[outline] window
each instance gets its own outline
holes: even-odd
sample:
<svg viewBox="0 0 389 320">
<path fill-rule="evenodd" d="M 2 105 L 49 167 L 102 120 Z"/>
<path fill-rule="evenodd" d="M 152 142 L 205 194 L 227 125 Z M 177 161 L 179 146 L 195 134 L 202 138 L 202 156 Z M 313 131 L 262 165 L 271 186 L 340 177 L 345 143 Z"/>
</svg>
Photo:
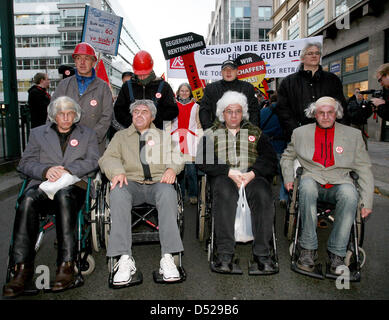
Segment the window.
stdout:
<svg viewBox="0 0 389 320">
<path fill-rule="evenodd" d="M 264 29 L 260 28 L 259 31 L 259 36 L 258 38 L 260 42 L 269 41 L 268 32 L 271 30 L 269 29 Z"/>
<path fill-rule="evenodd" d="M 349 9 L 359 2 L 363 1 L 361 0 L 335 0 L 335 17 L 337 17 L 348 11 Z"/>
<path fill-rule="evenodd" d="M 319 29 L 324 25 L 324 15 L 325 5 L 324 1 L 320 2 L 318 2 L 317 6 L 316 4 L 317 0 L 312 3 L 316 5 L 314 6 L 313 5 L 311 9 L 308 9 L 307 18 L 308 35 L 312 34 L 313 33 Z"/>
<path fill-rule="evenodd" d="M 259 21 L 267 21 L 271 20 L 272 12 L 272 8 L 270 7 L 258 7 L 258 15 Z"/>
<path fill-rule="evenodd" d="M 354 56 L 349 56 L 351 57 L 346 57 L 344 60 L 344 72 L 350 72 L 354 71 Z"/>
<path fill-rule="evenodd" d="M 355 94 L 354 93 L 355 89 L 358 88 L 362 91 L 368 90 L 368 81 L 360 81 L 362 82 L 357 82 L 349 84 L 343 86 L 343 90 L 346 97 L 350 97 Z"/>
<path fill-rule="evenodd" d="M 364 52 L 359 53 L 356 58 L 356 61 L 357 69 L 360 69 L 368 67 L 369 58 L 368 53 L 368 51 L 364 51 Z"/>
<path fill-rule="evenodd" d="M 331 62 L 330 66 L 330 70 L 329 71 L 335 74 L 340 77 L 341 73 L 341 60 L 339 60 Z"/>
<path fill-rule="evenodd" d="M 298 38 L 299 38 L 299 12 L 296 12 L 288 21 L 288 39 L 291 40 Z"/>
<path fill-rule="evenodd" d="M 281 28 L 279 29 L 275 32 L 274 39 L 273 41 L 281 41 L 282 39 L 282 32 Z"/>
</svg>

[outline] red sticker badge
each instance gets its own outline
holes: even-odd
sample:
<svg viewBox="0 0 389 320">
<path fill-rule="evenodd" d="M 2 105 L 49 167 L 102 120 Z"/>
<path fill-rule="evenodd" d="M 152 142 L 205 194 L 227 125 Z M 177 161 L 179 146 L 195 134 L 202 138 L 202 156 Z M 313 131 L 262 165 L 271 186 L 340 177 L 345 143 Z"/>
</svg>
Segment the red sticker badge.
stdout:
<svg viewBox="0 0 389 320">
<path fill-rule="evenodd" d="M 97 105 L 97 101 L 93 99 L 93 100 L 90 101 L 90 105 L 93 107 L 95 107 Z"/>
<path fill-rule="evenodd" d="M 256 140 L 255 136 L 251 135 L 248 137 L 248 140 L 251 142 L 255 142 Z"/>
<path fill-rule="evenodd" d="M 73 147 L 79 146 L 78 145 L 79 143 L 77 139 L 73 139 L 70 141 L 70 145 Z"/>
<path fill-rule="evenodd" d="M 160 94 L 162 93 L 157 92 L 155 95 L 156 98 L 159 99 L 160 99 L 162 95 Z"/>
<path fill-rule="evenodd" d="M 65 73 L 66 76 L 69 76 L 70 74 L 70 70 L 66 70 Z"/>
<path fill-rule="evenodd" d="M 343 153 L 344 150 L 343 147 L 339 146 L 337 146 L 335 150 L 336 150 L 336 152 L 340 154 Z"/>
<path fill-rule="evenodd" d="M 148 143 L 149 146 L 154 146 L 155 144 L 156 143 L 152 140 L 149 140 Z"/>
</svg>

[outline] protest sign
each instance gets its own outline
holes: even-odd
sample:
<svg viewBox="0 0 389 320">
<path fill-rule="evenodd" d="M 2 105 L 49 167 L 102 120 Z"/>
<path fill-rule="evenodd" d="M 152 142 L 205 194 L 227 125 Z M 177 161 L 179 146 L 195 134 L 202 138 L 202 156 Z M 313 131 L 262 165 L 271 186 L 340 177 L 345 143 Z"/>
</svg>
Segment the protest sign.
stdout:
<svg viewBox="0 0 389 320">
<path fill-rule="evenodd" d="M 82 38 L 82 42 L 86 42 L 93 46 L 96 51 L 116 56 L 117 55 L 120 38 L 121 28 L 122 28 L 123 18 L 95 8 L 85 5 L 85 14 Z"/>
<path fill-rule="evenodd" d="M 306 44 L 310 42 L 316 42 L 323 43 L 323 36 L 318 36 L 309 38 L 272 42 L 240 42 L 229 44 L 215 45 L 211 45 L 194 53 L 194 59 L 201 79 L 213 80 L 217 80 L 221 79 L 221 65 L 223 61 L 230 59 L 234 60 L 245 53 L 253 53 L 262 58 L 266 67 L 266 78 L 275 78 L 284 77 L 292 73 L 296 72 L 300 63 L 300 55 L 301 51 Z M 181 61 L 180 57 L 176 57 L 167 61 L 167 74 L 169 78 L 186 78 L 185 69 Z"/>
<path fill-rule="evenodd" d="M 186 33 L 162 39 L 160 41 L 164 55 L 166 60 L 176 57 L 184 55 L 202 49 L 206 48 L 205 42 L 203 36 L 190 32 L 191 33 Z"/>
</svg>

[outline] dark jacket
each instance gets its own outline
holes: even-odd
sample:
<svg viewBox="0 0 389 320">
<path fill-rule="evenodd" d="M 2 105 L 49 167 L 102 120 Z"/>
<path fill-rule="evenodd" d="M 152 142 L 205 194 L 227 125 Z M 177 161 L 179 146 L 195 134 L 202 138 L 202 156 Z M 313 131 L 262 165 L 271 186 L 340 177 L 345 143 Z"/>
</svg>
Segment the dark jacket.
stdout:
<svg viewBox="0 0 389 320">
<path fill-rule="evenodd" d="M 377 114 L 385 121 L 389 121 L 389 89 L 384 88 L 383 91 L 383 98 L 386 102 L 387 103 L 378 106 L 377 109 Z"/>
<path fill-rule="evenodd" d="M 270 105 L 261 109 L 260 114 L 260 127 L 265 134 L 270 138 L 270 141 L 276 153 L 282 154 L 286 147 L 286 143 L 285 138 L 276 113 L 276 102 Z"/>
<path fill-rule="evenodd" d="M 347 110 L 350 121 L 351 124 L 360 126 L 361 125 L 367 124 L 367 119 L 372 115 L 373 111 L 371 104 L 364 100 L 360 101 L 359 102 L 356 98 L 354 94 L 349 100 L 348 103 Z"/>
<path fill-rule="evenodd" d="M 329 72 L 323 71 L 321 65 L 312 77 L 312 71 L 305 71 L 302 64 L 298 71 L 284 78 L 280 85 L 278 90 L 277 113 L 287 141 L 289 141 L 293 130 L 298 127 L 309 123 L 313 123 L 315 119 L 310 119 L 305 117 L 304 110 L 313 102 L 324 96 L 329 96 L 339 101 L 343 108 L 344 114 L 342 122 L 349 125 L 347 113 L 347 103 L 343 93 L 343 88 L 340 79 L 334 74 Z"/>
<path fill-rule="evenodd" d="M 173 91 L 169 84 L 165 81 L 161 93 L 160 98 L 156 97 L 160 83 L 163 79 L 157 78 L 145 86 L 143 86 L 135 80 L 129 80 L 131 83 L 135 100 L 144 99 L 148 99 L 152 100 L 157 98 L 158 101 L 157 106 L 157 112 L 155 120 L 153 121 L 156 127 L 163 130 L 163 121 L 170 121 L 174 119 L 178 116 L 178 109 Z M 129 91 L 127 82 L 123 84 L 116 101 L 114 105 L 114 112 L 116 120 L 127 129 L 132 123 L 132 117 L 129 111 L 130 104 L 135 101 L 130 101 Z"/>
<path fill-rule="evenodd" d="M 215 119 L 216 109 L 216 105 L 217 101 L 221 98 L 226 91 L 236 91 L 242 93 L 247 97 L 249 117 L 250 122 L 255 125 L 259 127 L 259 108 L 258 101 L 255 95 L 254 87 L 250 83 L 236 79 L 235 80 L 228 82 L 224 80 L 220 80 L 216 82 L 207 85 L 204 90 L 204 94 L 200 102 L 199 116 L 202 127 L 204 129 L 211 127 Z"/>
<path fill-rule="evenodd" d="M 49 105 L 51 98 L 49 94 L 46 89 L 36 85 L 33 85 L 28 91 L 28 104 L 31 116 L 31 129 L 41 125 L 45 124 L 47 119 L 47 106 Z"/>
<path fill-rule="evenodd" d="M 242 130 L 239 131 L 235 138 L 237 143 L 222 143 L 220 147 L 215 146 L 215 137 L 220 139 L 219 135 L 220 129 L 224 129 L 228 140 L 228 129 L 226 129 L 225 124 L 216 120 L 212 127 L 205 131 L 205 135 L 202 138 L 197 149 L 196 166 L 202 171 L 211 176 L 228 175 L 229 169 L 234 167 L 229 163 L 228 159 L 220 158 L 218 153 L 219 149 L 223 155 L 233 154 L 238 154 L 242 151 L 238 146 L 236 152 L 233 150 L 224 150 L 223 146 L 233 147 L 231 146 L 243 145 L 241 139 L 244 137 L 248 142 L 248 151 L 246 155 L 248 158 L 248 162 L 247 172 L 253 171 L 256 177 L 262 176 L 270 181 L 277 172 L 277 157 L 268 137 L 262 133 L 261 129 L 247 121 L 243 120 L 241 124 L 241 129 L 247 129 L 247 135 L 241 134 Z M 254 156 L 254 161 L 249 160 Z M 239 157 L 239 163 L 243 159 Z M 215 131 L 218 131 L 214 137 Z"/>
</svg>

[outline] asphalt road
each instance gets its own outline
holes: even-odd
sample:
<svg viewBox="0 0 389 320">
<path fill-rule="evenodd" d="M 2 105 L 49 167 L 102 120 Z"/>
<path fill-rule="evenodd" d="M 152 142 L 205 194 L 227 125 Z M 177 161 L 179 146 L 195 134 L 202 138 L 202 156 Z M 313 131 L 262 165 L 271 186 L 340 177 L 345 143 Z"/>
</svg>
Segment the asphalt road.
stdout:
<svg viewBox="0 0 389 320">
<path fill-rule="evenodd" d="M 40 292 L 37 296 L 22 296 L 17 300 L 164 300 L 212 300 L 336 300 L 389 300 L 389 277 L 387 276 L 389 259 L 389 217 L 388 213 L 389 199 L 375 194 L 374 212 L 366 225 L 364 248 L 367 253 L 367 260 L 362 272 L 362 279 L 360 283 L 350 283 L 350 289 L 338 290 L 333 280 L 319 280 L 303 276 L 290 270 L 290 260 L 288 252 L 289 243 L 283 234 L 283 210 L 277 205 L 277 219 L 276 228 L 280 271 L 277 275 L 252 277 L 247 274 L 247 262 L 250 256 L 250 245 L 237 244 L 237 251 L 241 258 L 241 266 L 245 274 L 236 276 L 216 274 L 210 271 L 204 246 L 195 236 L 196 214 L 196 206 L 185 205 L 185 223 L 183 264 L 187 274 L 186 282 L 170 285 L 153 283 L 152 272 L 159 268 L 160 248 L 158 244 L 134 245 L 133 252 L 137 267 L 143 274 L 143 283 L 138 286 L 116 290 L 108 289 L 108 272 L 104 250 L 94 254 L 97 269 L 89 276 L 85 277 L 85 284 L 81 287 L 58 294 Z M 1 202 L 0 221 L 0 286 L 3 287 L 5 281 L 8 250 L 14 216 L 15 197 L 11 197 Z M 52 230 L 48 233 L 36 258 L 36 265 L 48 265 L 51 271 L 51 279 L 55 278 L 55 260 L 56 256 L 53 246 L 56 231 Z M 325 261 L 325 240 L 321 234 L 320 260 Z"/>
</svg>

